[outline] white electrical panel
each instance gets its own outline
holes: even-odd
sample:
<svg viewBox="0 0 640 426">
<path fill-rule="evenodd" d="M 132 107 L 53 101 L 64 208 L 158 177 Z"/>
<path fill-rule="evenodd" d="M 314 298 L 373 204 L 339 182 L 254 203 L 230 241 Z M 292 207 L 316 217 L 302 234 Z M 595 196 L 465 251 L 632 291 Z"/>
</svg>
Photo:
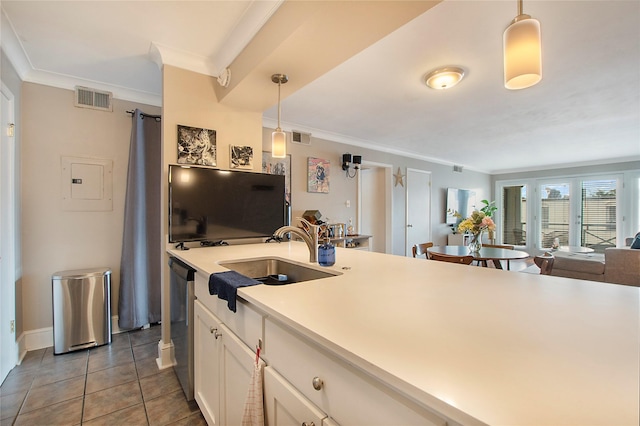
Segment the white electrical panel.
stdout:
<svg viewBox="0 0 640 426">
<path fill-rule="evenodd" d="M 113 210 L 112 197 L 112 177 L 113 169 L 112 160 L 62 156 L 61 160 L 62 174 L 61 172 L 62 188 L 63 210 L 68 211 L 109 211 Z"/>
</svg>

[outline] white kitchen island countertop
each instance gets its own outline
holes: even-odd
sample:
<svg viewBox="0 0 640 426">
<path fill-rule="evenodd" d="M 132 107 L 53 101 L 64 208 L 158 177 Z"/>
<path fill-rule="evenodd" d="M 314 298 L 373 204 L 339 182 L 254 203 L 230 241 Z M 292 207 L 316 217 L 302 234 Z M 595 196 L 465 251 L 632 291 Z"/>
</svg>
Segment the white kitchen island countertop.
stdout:
<svg viewBox="0 0 640 426">
<path fill-rule="evenodd" d="M 339 272 L 340 276 L 282 286 L 261 285 L 238 289 L 238 296 L 267 314 L 292 327 L 354 365 L 387 383 L 404 395 L 421 402 L 461 423 L 485 423 L 495 425 L 639 425 L 640 419 L 640 288 L 460 265 L 347 249 L 337 248 L 335 265 L 327 269 Z M 303 242 L 274 244 L 255 244 L 168 251 L 206 275 L 226 269 L 218 265 L 219 261 L 274 256 L 308 264 L 308 250 Z"/>
</svg>

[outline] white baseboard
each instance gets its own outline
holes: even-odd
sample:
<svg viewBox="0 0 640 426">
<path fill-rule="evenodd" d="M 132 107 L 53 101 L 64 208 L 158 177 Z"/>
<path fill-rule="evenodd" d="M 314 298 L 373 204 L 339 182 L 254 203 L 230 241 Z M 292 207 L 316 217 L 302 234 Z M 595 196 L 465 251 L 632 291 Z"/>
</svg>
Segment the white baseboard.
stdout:
<svg viewBox="0 0 640 426">
<path fill-rule="evenodd" d="M 112 319 L 111 324 L 112 322 L 112 334 L 117 334 L 128 331 L 129 330 L 122 330 L 120 329 L 118 323 L 119 317 L 118 315 L 114 315 L 110 318 Z"/>
<path fill-rule="evenodd" d="M 53 338 L 53 327 L 47 327 L 39 329 L 24 331 L 19 339 L 19 344 L 21 360 L 26 352 L 45 348 L 53 346 L 54 339 Z"/>
<path fill-rule="evenodd" d="M 156 361 L 158 368 L 161 370 L 172 367 L 175 365 L 174 347 L 173 342 L 168 343 L 164 343 L 162 339 L 158 343 L 158 357 Z"/>
<path fill-rule="evenodd" d="M 17 340 L 19 354 L 18 365 L 20 363 L 28 351 L 33 351 L 53 346 L 54 342 L 53 331 L 53 327 L 47 327 L 39 329 L 24 331 Z M 116 334 L 128 331 L 126 330 L 121 330 L 118 325 L 118 316 L 116 315 L 111 317 L 112 329 L 112 334 Z"/>
<path fill-rule="evenodd" d="M 26 334 L 24 332 L 20 334 L 20 335 L 16 341 L 16 343 L 18 354 L 17 358 L 16 365 L 20 365 L 25 356 L 26 356 L 27 352 L 24 335 Z"/>
</svg>

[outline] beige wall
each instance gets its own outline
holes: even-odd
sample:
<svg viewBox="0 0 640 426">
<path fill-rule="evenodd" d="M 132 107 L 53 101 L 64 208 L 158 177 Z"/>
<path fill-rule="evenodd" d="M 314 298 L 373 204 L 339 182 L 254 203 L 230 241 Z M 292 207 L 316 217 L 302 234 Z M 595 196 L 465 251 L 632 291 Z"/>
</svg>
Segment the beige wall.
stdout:
<svg viewBox="0 0 640 426">
<path fill-rule="evenodd" d="M 137 107 L 150 114 L 160 114 L 159 108 L 117 100 L 113 102 L 113 113 L 74 107 L 74 91 L 24 82 L 22 94 L 22 260 L 23 264 L 22 299 L 24 330 L 29 331 L 52 326 L 51 274 L 61 270 L 100 267 L 112 267 L 112 315 L 117 314 L 124 203 L 131 127 L 131 117 L 125 112 Z M 62 211 L 61 156 L 73 156 L 113 160 L 113 210 L 104 212 L 76 212 Z"/>
<path fill-rule="evenodd" d="M 319 210 L 323 216 L 322 220 L 332 223 L 346 223 L 351 216 L 356 221 L 356 203 L 357 179 L 346 177 L 345 172 L 341 169 L 342 159 L 342 154 L 349 152 L 358 156 L 360 150 L 354 147 L 312 137 L 311 145 L 303 145 L 287 142 L 287 154 L 291 155 L 292 224 L 296 224 L 295 218 L 301 216 L 305 210 Z M 329 193 L 311 193 L 307 191 L 307 173 L 309 156 L 328 160 L 330 168 L 329 177 L 330 186 Z M 273 129 L 264 128 L 262 133 L 263 151 L 271 152 L 271 136 Z M 350 200 L 351 207 L 345 207 L 346 200 Z"/>
</svg>

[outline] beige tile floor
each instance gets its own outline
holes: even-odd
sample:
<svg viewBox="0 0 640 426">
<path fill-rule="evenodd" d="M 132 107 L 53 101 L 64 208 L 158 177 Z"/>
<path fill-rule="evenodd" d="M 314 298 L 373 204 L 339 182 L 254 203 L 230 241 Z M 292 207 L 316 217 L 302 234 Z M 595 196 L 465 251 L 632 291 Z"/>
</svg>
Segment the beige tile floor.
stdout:
<svg viewBox="0 0 640 426">
<path fill-rule="evenodd" d="M 0 426 L 23 425 L 207 425 L 195 402 L 188 403 L 173 369 L 158 370 L 155 359 L 157 355 L 157 344 L 160 339 L 160 325 L 149 328 L 113 335 L 111 344 L 87 350 L 54 356 L 52 347 L 27 353 L 21 364 L 12 370 L 0 387 Z"/>
</svg>

